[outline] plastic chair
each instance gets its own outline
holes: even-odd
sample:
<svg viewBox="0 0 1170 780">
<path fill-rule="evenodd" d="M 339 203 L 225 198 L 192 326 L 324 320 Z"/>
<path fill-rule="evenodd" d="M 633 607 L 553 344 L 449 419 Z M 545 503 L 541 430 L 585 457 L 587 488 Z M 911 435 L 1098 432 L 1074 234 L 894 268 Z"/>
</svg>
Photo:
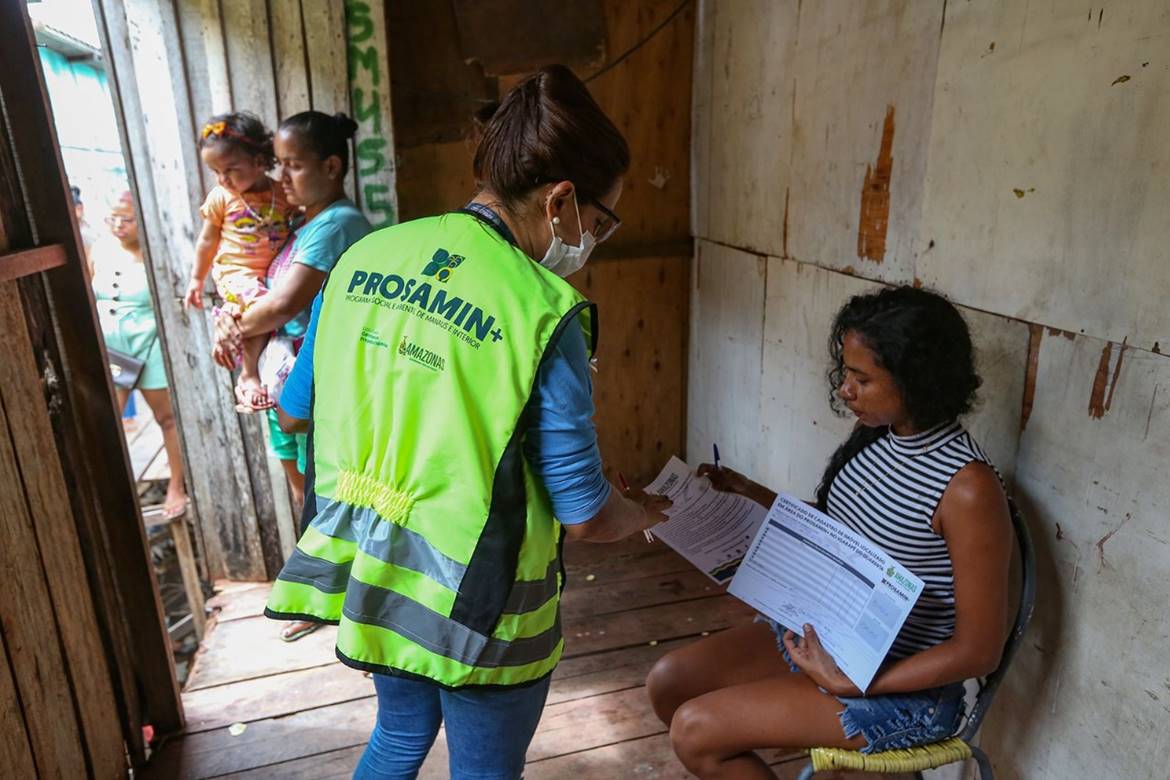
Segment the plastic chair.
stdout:
<svg viewBox="0 0 1170 780">
<path fill-rule="evenodd" d="M 1011 507 L 1012 521 L 1020 553 L 1022 581 L 1020 600 L 1014 624 L 1006 641 L 999 666 L 982 684 L 965 727 L 959 735 L 942 741 L 916 747 L 865 754 L 855 750 L 819 747 L 808 749 L 810 761 L 803 769 L 797 780 L 807 780 L 820 771 L 912 772 L 921 780 L 923 770 L 932 769 L 973 758 L 978 763 L 980 780 L 995 780 L 988 756 L 977 746 L 971 744 L 993 700 L 995 693 L 1006 672 L 1033 615 L 1036 592 L 1035 558 L 1030 534 L 1021 513 L 1013 503 Z"/>
</svg>

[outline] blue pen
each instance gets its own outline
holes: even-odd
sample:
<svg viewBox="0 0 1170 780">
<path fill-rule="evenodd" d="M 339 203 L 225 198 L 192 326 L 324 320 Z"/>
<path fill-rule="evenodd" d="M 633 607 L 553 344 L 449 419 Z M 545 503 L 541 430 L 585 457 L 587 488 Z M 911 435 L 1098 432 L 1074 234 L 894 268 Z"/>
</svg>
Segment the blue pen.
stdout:
<svg viewBox="0 0 1170 780">
<path fill-rule="evenodd" d="M 719 450 L 717 444 L 713 443 L 714 463 L 714 467 L 716 471 L 721 471 Z"/>
</svg>

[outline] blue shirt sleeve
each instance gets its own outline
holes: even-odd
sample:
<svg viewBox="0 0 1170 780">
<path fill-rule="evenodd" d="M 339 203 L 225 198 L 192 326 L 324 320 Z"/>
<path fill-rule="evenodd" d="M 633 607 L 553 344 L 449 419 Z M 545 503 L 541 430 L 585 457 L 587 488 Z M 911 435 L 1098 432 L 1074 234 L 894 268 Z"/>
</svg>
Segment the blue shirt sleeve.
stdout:
<svg viewBox="0 0 1170 780">
<path fill-rule="evenodd" d="M 535 475 L 542 481 L 549 493 L 555 515 L 562 524 L 578 524 L 593 518 L 609 498 L 612 488 L 604 476 L 593 418 L 594 408 L 587 350 L 583 333 L 578 323 L 574 322 L 565 328 L 552 355 L 540 368 L 530 405 L 531 416 L 524 443 L 524 453 Z"/>
<path fill-rule="evenodd" d="M 292 370 L 286 380 L 278 402 L 280 406 L 289 416 L 299 419 L 306 420 L 311 418 L 311 408 L 313 377 L 313 352 L 318 319 L 323 297 L 319 291 L 312 304 L 309 323 L 303 341 Z"/>
</svg>

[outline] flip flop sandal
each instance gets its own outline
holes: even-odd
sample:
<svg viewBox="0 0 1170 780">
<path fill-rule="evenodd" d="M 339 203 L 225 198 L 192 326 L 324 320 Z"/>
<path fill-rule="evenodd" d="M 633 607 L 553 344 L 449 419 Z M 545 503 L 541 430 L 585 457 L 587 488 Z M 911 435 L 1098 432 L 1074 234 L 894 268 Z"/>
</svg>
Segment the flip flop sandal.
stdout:
<svg viewBox="0 0 1170 780">
<path fill-rule="evenodd" d="M 172 521 L 184 516 L 188 510 L 189 504 L 189 500 L 184 502 L 180 505 L 170 510 L 163 509 L 163 519 L 167 521 Z"/>
<path fill-rule="evenodd" d="M 281 641 L 292 642 L 302 638 L 314 632 L 320 628 L 322 624 L 318 623 L 313 623 L 287 635 L 284 629 L 280 634 Z"/>
</svg>

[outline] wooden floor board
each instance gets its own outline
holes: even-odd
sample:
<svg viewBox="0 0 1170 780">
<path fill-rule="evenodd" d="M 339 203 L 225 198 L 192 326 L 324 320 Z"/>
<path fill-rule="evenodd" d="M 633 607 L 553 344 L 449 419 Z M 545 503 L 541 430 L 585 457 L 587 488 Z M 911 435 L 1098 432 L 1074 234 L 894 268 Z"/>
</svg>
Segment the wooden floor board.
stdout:
<svg viewBox="0 0 1170 780">
<path fill-rule="evenodd" d="M 554 673 L 543 717 L 529 750 L 526 778 L 592 780 L 632 777 L 661 780 L 690 777 L 673 754 L 665 727 L 652 713 L 643 683 L 655 660 L 703 635 L 751 620 L 752 610 L 728 595 L 659 542 L 648 544 L 640 538 L 612 545 L 566 545 L 567 586 L 563 611 L 566 654 Z M 263 583 L 217 583 L 218 622 L 208 636 L 184 696 L 189 733 L 161 749 L 145 778 L 264 780 L 315 780 L 351 777 L 372 728 L 377 707 L 371 679 L 336 662 L 333 650 L 336 628 L 329 627 L 292 644 L 279 641 L 279 624 L 261 617 L 270 585 Z M 419 775 L 420 780 L 441 780 L 449 776 L 446 737 L 441 729 Z M 772 750 L 763 754 L 783 780 L 795 778 L 801 764 Z M 231 736 L 231 724 L 245 723 L 244 732 Z"/>
<path fill-rule="evenodd" d="M 243 585 L 248 587 L 238 587 L 227 590 L 221 589 L 221 584 L 217 583 L 217 595 L 207 601 L 207 606 L 217 610 L 217 620 L 221 623 L 249 617 L 259 617 L 263 615 L 264 607 L 271 589 L 271 583 L 232 583 L 237 586 Z"/>
<path fill-rule="evenodd" d="M 237 722 L 247 723 L 273 717 L 282 717 L 304 710 L 371 696 L 374 692 L 372 680 L 360 672 L 335 662 L 328 665 L 294 671 L 186 692 L 183 701 L 187 722 L 186 733 L 191 734 L 224 727 Z"/>
<path fill-rule="evenodd" d="M 566 586 L 562 601 L 564 618 L 566 622 L 581 616 L 611 613 L 722 594 L 725 590 L 700 572 L 694 570 L 659 574 L 614 582 L 586 582 L 579 580 Z"/>
<path fill-rule="evenodd" d="M 333 626 L 327 626 L 295 642 L 283 642 L 279 637 L 280 623 L 262 617 L 254 617 L 218 624 L 207 636 L 185 689 L 190 691 L 242 680 L 324 665 L 335 660 L 334 646 L 337 628 Z"/>
<path fill-rule="evenodd" d="M 351 777 L 364 749 L 364 744 L 294 760 L 220 776 L 219 780 L 347 780 Z"/>
<path fill-rule="evenodd" d="M 731 596 L 723 595 L 690 601 L 632 610 L 624 612 L 586 617 L 565 623 L 566 658 L 623 647 L 630 647 L 698 635 L 704 631 L 714 631 L 749 621 L 755 612 Z"/>
</svg>

